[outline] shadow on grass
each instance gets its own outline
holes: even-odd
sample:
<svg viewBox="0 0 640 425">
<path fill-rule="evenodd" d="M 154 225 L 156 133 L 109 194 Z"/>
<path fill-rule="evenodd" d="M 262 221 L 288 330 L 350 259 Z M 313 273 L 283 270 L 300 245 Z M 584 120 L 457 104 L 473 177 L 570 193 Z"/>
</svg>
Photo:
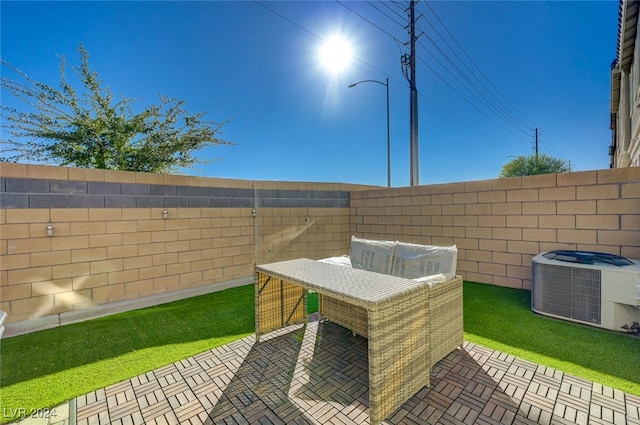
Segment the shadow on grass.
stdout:
<svg viewBox="0 0 640 425">
<path fill-rule="evenodd" d="M 534 313 L 530 308 L 530 291 L 466 282 L 464 286 L 464 321 L 465 339 L 570 373 L 636 394 L 640 394 L 640 369 L 637 364 L 640 359 L 640 338 L 629 335 L 556 319 Z"/>
</svg>

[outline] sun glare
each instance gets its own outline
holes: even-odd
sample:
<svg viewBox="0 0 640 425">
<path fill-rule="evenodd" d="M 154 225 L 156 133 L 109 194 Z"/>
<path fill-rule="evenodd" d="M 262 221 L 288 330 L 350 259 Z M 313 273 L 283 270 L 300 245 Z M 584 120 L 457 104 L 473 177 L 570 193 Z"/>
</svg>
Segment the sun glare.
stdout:
<svg viewBox="0 0 640 425">
<path fill-rule="evenodd" d="M 336 73 L 341 71 L 347 68 L 351 61 L 353 52 L 350 43 L 345 38 L 338 36 L 333 36 L 325 41 L 320 50 L 320 60 L 324 68 L 325 68 L 331 72 Z"/>
</svg>

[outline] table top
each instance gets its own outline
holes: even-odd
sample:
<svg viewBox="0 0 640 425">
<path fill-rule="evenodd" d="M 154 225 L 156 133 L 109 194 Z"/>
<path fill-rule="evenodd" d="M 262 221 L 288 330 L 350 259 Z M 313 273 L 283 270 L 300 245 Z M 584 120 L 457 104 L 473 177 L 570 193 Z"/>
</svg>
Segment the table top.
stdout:
<svg viewBox="0 0 640 425">
<path fill-rule="evenodd" d="M 308 289 L 314 290 L 322 294 L 336 297 L 364 307 L 368 307 L 383 303 L 407 293 L 422 290 L 429 285 L 424 282 L 417 282 L 409 279 L 383 274 L 302 258 L 298 259 L 255 266 L 256 270 L 285 280 L 303 285 Z"/>
</svg>

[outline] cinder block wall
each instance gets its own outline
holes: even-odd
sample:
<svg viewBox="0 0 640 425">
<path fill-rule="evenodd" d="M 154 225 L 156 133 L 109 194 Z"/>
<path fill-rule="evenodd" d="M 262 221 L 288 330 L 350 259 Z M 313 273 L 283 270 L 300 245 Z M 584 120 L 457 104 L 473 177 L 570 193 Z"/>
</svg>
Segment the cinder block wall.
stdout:
<svg viewBox="0 0 640 425">
<path fill-rule="evenodd" d="M 530 289 L 531 257 L 542 251 L 562 248 L 605 251 L 640 259 L 640 168 L 633 168 L 397 188 L 375 188 L 358 185 L 234 180 L 0 163 L 0 310 L 8 312 L 8 326 L 52 317 L 51 325 L 65 315 L 187 290 L 206 291 L 252 281 L 254 264 L 304 257 L 319 258 L 348 253 L 350 235 L 438 245 L 458 245 L 458 271 L 466 280 Z M 54 226 L 53 236 L 46 235 L 48 225 Z"/>
<path fill-rule="evenodd" d="M 351 193 L 351 233 L 362 237 L 438 245 L 458 245 L 458 271 L 466 280 L 525 289 L 531 288 L 531 259 L 539 252 L 556 249 L 589 250 L 608 252 L 636 259 L 640 258 L 640 167 L 628 168 L 432 185 L 394 189 L 365 190 Z"/>
<path fill-rule="evenodd" d="M 317 258 L 348 252 L 349 236 L 349 193 L 360 186 L 341 184 L 245 181 L 170 175 L 110 171 L 0 163 L 0 310 L 8 313 L 7 323 L 47 317 L 53 326 L 65 313 L 132 300 L 206 286 L 206 291 L 215 290 L 217 285 L 252 283 L 254 263 L 302 257 Z M 47 226 L 53 226 L 53 236 L 47 236 Z"/>
</svg>

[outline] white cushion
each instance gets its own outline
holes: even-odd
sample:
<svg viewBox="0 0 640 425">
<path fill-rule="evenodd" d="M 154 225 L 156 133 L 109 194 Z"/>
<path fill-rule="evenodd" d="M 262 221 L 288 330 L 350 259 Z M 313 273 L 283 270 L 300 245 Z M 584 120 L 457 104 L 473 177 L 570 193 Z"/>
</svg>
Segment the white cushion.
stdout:
<svg viewBox="0 0 640 425">
<path fill-rule="evenodd" d="M 438 285 L 442 283 L 447 282 L 452 279 L 448 278 L 445 274 L 434 274 L 436 275 L 427 276 L 419 277 L 421 278 L 411 279 L 417 282 L 422 282 L 420 283 L 426 282 L 430 288 L 433 288 Z"/>
<path fill-rule="evenodd" d="M 320 262 L 349 267 L 352 267 L 351 262 L 351 261 L 348 255 L 344 255 L 336 257 L 331 257 L 318 260 Z"/>
<path fill-rule="evenodd" d="M 386 274 L 391 274 L 392 260 L 394 253 L 395 241 L 382 241 L 362 239 L 352 235 L 349 255 L 351 262 L 353 268 L 361 269 Z"/>
<path fill-rule="evenodd" d="M 455 276 L 457 263 L 457 247 L 454 245 L 449 247 L 421 245 L 399 242 L 395 245 L 391 274 L 395 276 L 413 279 L 439 274 L 443 274 L 449 280 Z"/>
</svg>

